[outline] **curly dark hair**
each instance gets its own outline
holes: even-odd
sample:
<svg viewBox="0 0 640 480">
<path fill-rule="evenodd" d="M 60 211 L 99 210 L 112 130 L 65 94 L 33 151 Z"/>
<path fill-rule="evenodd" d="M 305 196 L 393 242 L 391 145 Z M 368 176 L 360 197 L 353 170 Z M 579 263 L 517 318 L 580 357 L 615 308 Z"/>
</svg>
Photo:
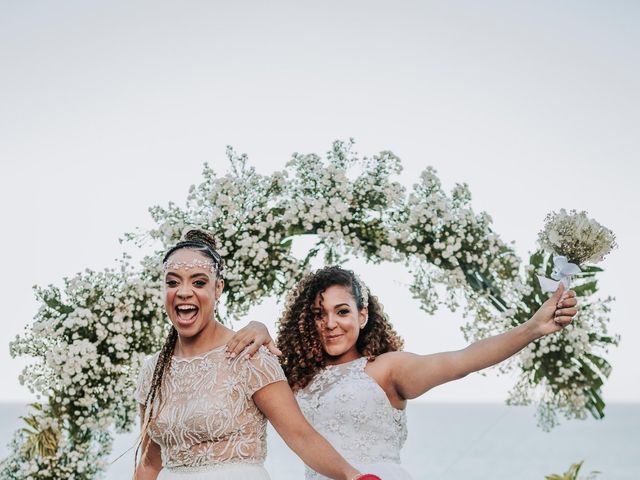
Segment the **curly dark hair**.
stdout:
<svg viewBox="0 0 640 480">
<path fill-rule="evenodd" d="M 364 299 L 368 294 L 368 321 L 359 334 L 356 347 L 360 355 L 372 358 L 386 352 L 401 350 L 403 346 L 403 341 L 393 328 L 378 299 L 369 292 L 362 292 L 360 283 L 353 272 L 337 266 L 329 266 L 304 276 L 288 297 L 284 313 L 278 323 L 277 345 L 283 354 L 280 360 L 291 388 L 295 391 L 305 387 L 326 364 L 326 358 L 316 326 L 315 315 L 312 309 L 317 296 L 331 286 L 338 285 L 348 288 L 355 299 L 359 311 L 364 308 Z"/>
</svg>

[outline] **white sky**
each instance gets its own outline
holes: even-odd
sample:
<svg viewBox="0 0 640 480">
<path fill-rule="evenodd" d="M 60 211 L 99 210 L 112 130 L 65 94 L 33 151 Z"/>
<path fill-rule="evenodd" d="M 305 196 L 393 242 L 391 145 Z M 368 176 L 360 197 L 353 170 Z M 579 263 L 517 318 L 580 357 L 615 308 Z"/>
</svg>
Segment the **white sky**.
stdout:
<svg viewBox="0 0 640 480">
<path fill-rule="evenodd" d="M 152 226 L 147 210 L 150 205 L 184 201 L 190 184 L 199 182 L 202 164 L 209 161 L 220 174 L 227 168 L 223 150 L 228 143 L 247 155 L 263 174 L 282 168 L 293 151 L 325 153 L 334 139 L 356 138 L 356 151 L 369 155 L 388 148 L 403 159 L 402 181 L 409 187 L 423 168 L 434 165 L 448 189 L 457 181 L 470 184 L 475 209 L 489 211 L 503 240 L 514 240 L 521 256 L 531 249 L 546 213 L 563 207 L 583 209 L 616 232 L 620 246 L 605 262 L 600 292 L 618 297 L 611 315 L 611 329 L 622 335 L 622 344 L 608 356 L 615 369 L 605 388 L 606 401 L 640 401 L 638 338 L 640 331 L 632 304 L 639 232 L 638 214 L 640 78 L 638 61 L 640 6 L 632 2 L 387 2 L 361 1 L 339 2 L 169 2 L 26 2 L 0 1 L 0 203 L 4 282 L 0 299 L 5 308 L 0 354 L 0 401 L 21 401 L 33 398 L 16 380 L 27 359 L 10 359 L 7 345 L 30 321 L 37 307 L 30 286 L 56 283 L 86 267 L 110 267 L 123 248 L 117 240 L 125 231 Z M 397 266 L 365 266 L 353 263 L 381 299 L 411 351 L 425 353 L 464 346 L 458 316 L 443 312 L 428 318 L 406 292 L 409 277 Z M 475 375 L 428 393 L 424 399 L 444 401 L 502 401 L 513 380 L 505 377 Z M 271 325 L 279 310 L 271 300 L 250 315 Z"/>
</svg>

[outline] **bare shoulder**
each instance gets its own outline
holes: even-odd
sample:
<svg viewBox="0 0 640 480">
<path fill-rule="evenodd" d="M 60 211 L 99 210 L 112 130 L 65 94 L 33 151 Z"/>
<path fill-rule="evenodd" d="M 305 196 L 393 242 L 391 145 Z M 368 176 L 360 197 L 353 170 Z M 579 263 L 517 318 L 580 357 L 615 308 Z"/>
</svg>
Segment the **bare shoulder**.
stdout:
<svg viewBox="0 0 640 480">
<path fill-rule="evenodd" d="M 404 409 L 406 405 L 406 401 L 399 393 L 394 381 L 394 376 L 396 376 L 399 369 L 406 363 L 408 359 L 416 355 L 405 352 L 387 352 L 376 357 L 368 362 L 365 369 L 366 373 L 372 377 L 384 391 L 392 406 L 397 409 Z"/>
<path fill-rule="evenodd" d="M 399 368 L 406 362 L 418 356 L 417 355 L 409 352 L 394 351 L 392 352 L 387 352 L 376 357 L 368 363 L 367 368 L 368 371 L 375 372 L 382 376 L 385 376 L 391 374 L 393 370 Z"/>
<path fill-rule="evenodd" d="M 375 358 L 374 362 L 380 362 L 380 364 L 389 365 L 389 366 L 402 363 L 408 360 L 418 357 L 418 355 L 414 353 L 401 351 L 393 351 L 391 352 L 387 352 L 376 357 Z"/>
</svg>

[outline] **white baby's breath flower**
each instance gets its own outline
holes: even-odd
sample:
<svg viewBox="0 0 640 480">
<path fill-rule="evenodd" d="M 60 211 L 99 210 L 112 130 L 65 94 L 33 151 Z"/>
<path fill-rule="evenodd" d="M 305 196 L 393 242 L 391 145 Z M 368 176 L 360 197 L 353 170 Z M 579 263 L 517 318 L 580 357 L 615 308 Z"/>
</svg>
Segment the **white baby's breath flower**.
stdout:
<svg viewBox="0 0 640 480">
<path fill-rule="evenodd" d="M 547 215 L 544 228 L 540 233 L 538 239 L 542 248 L 556 255 L 565 256 L 570 262 L 580 265 L 587 263 L 596 263 L 602 261 L 607 254 L 617 246 L 613 232 L 596 221 L 587 217 L 587 213 L 583 211 L 579 212 L 572 210 L 568 212 L 562 208 L 559 212 L 553 212 Z"/>
</svg>

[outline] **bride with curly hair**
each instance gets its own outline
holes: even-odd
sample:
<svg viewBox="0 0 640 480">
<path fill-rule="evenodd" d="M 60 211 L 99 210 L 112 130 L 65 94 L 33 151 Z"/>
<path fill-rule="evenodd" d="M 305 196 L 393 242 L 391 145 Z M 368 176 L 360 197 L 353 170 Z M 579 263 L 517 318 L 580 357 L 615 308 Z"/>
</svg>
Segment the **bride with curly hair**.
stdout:
<svg viewBox="0 0 640 480">
<path fill-rule="evenodd" d="M 560 330 L 570 323 L 576 312 L 577 301 L 573 290 L 563 294 L 562 286 L 540 307 L 528 321 L 504 333 L 478 341 L 461 350 L 424 355 L 402 352 L 403 342 L 391 325 L 378 300 L 352 271 L 335 266 L 324 268 L 305 276 L 290 294 L 278 327 L 277 345 L 281 352 L 280 362 L 305 417 L 348 461 L 361 470 L 373 471 L 386 480 L 408 480 L 412 477 L 400 464 L 400 452 L 407 435 L 405 408 L 408 400 L 413 399 L 437 386 L 498 363 L 508 358 L 536 339 Z M 275 350 L 265 326 L 258 322 L 251 322 L 228 343 L 228 349 L 233 356 L 247 347 L 243 356 L 250 356 L 261 345 L 267 345 Z M 307 466 L 305 476 L 307 480 L 327 479 L 323 474 Z"/>
</svg>

